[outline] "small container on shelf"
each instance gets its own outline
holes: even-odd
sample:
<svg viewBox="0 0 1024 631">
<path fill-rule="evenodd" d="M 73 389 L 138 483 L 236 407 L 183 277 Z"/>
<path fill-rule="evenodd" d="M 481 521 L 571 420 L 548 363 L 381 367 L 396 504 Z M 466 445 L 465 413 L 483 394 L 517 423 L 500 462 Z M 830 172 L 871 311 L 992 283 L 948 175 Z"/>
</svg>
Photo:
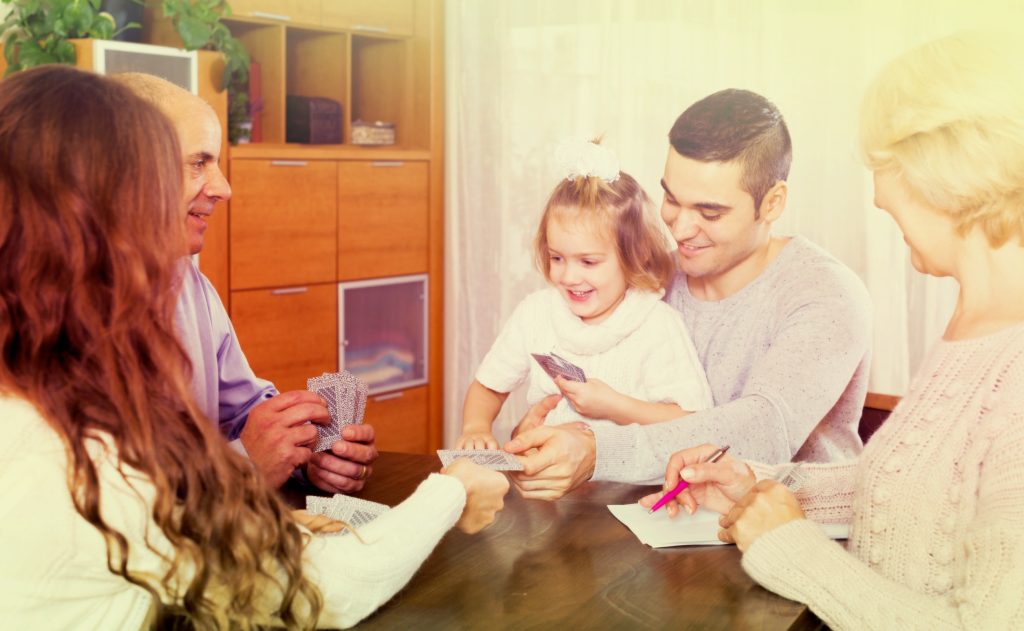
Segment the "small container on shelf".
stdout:
<svg viewBox="0 0 1024 631">
<path fill-rule="evenodd" d="M 358 120 L 351 123 L 351 143 L 357 145 L 391 145 L 395 144 L 395 124 L 380 121 L 368 122 Z"/>
</svg>

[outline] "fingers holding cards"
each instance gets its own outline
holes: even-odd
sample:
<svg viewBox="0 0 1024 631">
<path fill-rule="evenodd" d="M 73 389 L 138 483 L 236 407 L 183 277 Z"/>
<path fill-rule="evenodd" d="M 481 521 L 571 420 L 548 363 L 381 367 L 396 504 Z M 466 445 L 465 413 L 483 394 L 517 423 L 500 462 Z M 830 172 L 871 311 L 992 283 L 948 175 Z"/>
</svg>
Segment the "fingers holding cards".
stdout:
<svg viewBox="0 0 1024 631">
<path fill-rule="evenodd" d="M 307 380 L 307 389 L 323 399 L 330 415 L 330 423 L 317 427 L 318 439 L 313 449 L 315 453 L 328 450 L 336 442 L 342 439 L 342 428 L 347 425 L 361 423 L 364 415 L 368 389 L 365 383 L 347 371 L 336 373 L 325 373 L 320 376 Z"/>
<path fill-rule="evenodd" d="M 551 354 L 531 353 L 532 357 L 536 360 L 543 370 L 554 380 L 558 375 L 570 381 L 583 382 L 587 381 L 584 371 L 578 366 L 552 352 Z"/>
</svg>

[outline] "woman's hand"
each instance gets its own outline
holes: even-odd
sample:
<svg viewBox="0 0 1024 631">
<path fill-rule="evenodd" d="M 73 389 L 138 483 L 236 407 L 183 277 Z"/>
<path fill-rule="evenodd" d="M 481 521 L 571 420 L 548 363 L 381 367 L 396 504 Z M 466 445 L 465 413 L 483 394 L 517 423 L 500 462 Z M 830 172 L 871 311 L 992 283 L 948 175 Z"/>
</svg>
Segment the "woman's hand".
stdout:
<svg viewBox="0 0 1024 631">
<path fill-rule="evenodd" d="M 569 400 L 578 413 L 588 418 L 597 419 L 613 419 L 620 417 L 620 411 L 624 396 L 602 381 L 595 379 L 589 379 L 585 382 L 570 381 L 558 375 L 554 380 L 564 397 Z"/>
<path fill-rule="evenodd" d="M 476 464 L 466 458 L 458 458 L 440 472 L 458 478 L 465 487 L 467 497 L 462 516 L 455 526 L 469 534 L 478 532 L 494 521 L 496 515 L 503 507 L 503 499 L 509 488 L 509 483 L 504 475 Z"/>
<path fill-rule="evenodd" d="M 727 543 L 735 543 L 741 551 L 746 551 L 753 542 L 764 533 L 791 521 L 805 517 L 796 498 L 790 490 L 778 482 L 770 480 L 763 480 L 738 501 L 728 513 L 721 518 L 719 522 L 722 529 L 719 533 L 719 538 Z"/>
<path fill-rule="evenodd" d="M 757 479 L 746 464 L 726 454 L 714 463 L 706 462 L 717 449 L 714 445 L 707 444 L 697 447 L 683 450 L 673 454 L 668 463 L 663 491 L 646 496 L 640 500 L 641 505 L 649 508 L 683 479 L 690 485 L 664 507 L 674 518 L 682 505 L 691 515 L 700 505 L 723 515 L 755 485 Z"/>
<path fill-rule="evenodd" d="M 455 449 L 498 450 L 499 446 L 497 441 L 493 434 L 489 432 L 470 432 L 462 434 L 456 442 Z"/>
</svg>

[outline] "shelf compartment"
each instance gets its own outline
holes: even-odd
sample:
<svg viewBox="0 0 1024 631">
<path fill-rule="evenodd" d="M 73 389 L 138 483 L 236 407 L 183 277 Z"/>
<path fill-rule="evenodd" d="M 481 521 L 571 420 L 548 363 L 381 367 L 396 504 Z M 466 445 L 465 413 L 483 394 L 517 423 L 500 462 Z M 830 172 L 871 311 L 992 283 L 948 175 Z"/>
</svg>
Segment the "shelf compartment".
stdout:
<svg viewBox="0 0 1024 631">
<path fill-rule="evenodd" d="M 347 370 L 364 381 L 372 394 L 417 386 L 427 383 L 427 337 L 428 313 L 427 309 L 428 281 L 426 274 L 340 283 L 338 287 L 338 308 L 339 370 Z"/>
</svg>

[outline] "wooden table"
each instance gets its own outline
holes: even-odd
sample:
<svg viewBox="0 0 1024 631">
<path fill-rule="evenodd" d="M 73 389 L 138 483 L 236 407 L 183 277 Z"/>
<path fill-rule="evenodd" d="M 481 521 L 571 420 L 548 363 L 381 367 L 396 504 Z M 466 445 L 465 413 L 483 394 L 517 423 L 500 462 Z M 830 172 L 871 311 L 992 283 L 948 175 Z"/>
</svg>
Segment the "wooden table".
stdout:
<svg viewBox="0 0 1024 631">
<path fill-rule="evenodd" d="M 473 537 L 454 530 L 448 533 L 406 587 L 359 626 L 368 629 L 620 629 L 663 628 L 712 630 L 775 629 L 820 629 L 822 623 L 803 605 L 774 595 L 754 583 L 740 567 L 740 554 L 733 545 L 652 549 L 643 544 L 607 510 L 606 505 L 633 502 L 652 489 L 617 483 L 589 483 L 555 503 L 523 499 L 512 489 L 495 523 Z M 374 466 L 374 475 L 358 496 L 394 506 L 408 496 L 428 473 L 441 467 L 437 457 L 383 452 Z M 284 491 L 289 502 L 302 507 L 306 490 L 288 486 Z"/>
</svg>

